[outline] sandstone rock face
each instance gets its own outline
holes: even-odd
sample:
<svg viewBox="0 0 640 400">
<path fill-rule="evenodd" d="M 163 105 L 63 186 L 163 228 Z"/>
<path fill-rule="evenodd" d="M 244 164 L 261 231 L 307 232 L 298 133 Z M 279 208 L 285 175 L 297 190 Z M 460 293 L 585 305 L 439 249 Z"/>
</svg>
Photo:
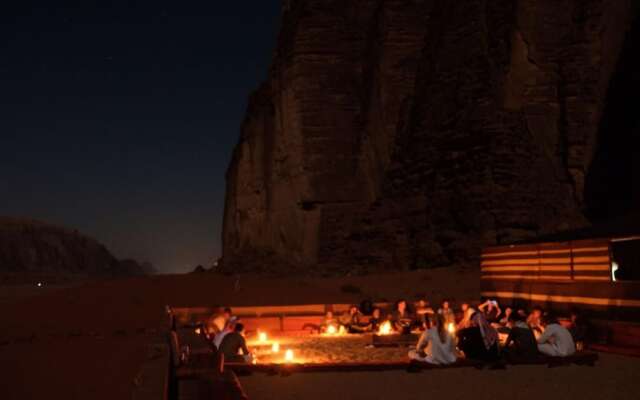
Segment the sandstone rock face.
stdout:
<svg viewBox="0 0 640 400">
<path fill-rule="evenodd" d="M 241 270 L 345 272 L 442 266 L 477 260 L 482 245 L 500 243 L 585 226 L 583 188 L 596 145 L 607 90 L 635 10 L 631 1 L 619 0 L 298 0 L 284 1 L 282 27 L 268 80 L 252 96 L 228 173 L 223 237 L 224 269 Z"/>
<path fill-rule="evenodd" d="M 4 281 L 29 282 L 33 279 L 42 279 L 48 282 L 97 277 L 113 277 L 139 275 L 150 272 L 149 267 L 138 263 L 133 260 L 118 260 L 101 244 L 94 240 L 75 231 L 70 230 L 36 221 L 0 217 L 0 275 Z"/>
</svg>

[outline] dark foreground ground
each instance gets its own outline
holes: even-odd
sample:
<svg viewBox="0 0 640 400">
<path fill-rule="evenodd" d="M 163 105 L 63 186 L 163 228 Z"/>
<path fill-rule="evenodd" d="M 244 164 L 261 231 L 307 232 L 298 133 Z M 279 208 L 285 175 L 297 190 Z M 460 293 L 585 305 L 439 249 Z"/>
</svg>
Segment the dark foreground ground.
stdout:
<svg viewBox="0 0 640 400">
<path fill-rule="evenodd" d="M 164 305 L 275 305 L 312 303 L 355 302 L 365 297 L 392 301 L 399 297 L 414 298 L 419 295 L 436 300 L 446 295 L 457 299 L 478 298 L 478 272 L 452 269 L 328 279 L 296 278 L 224 277 L 211 274 L 160 276 L 88 283 L 78 286 L 35 291 L 30 288 L 0 287 L 0 400 L 27 399 L 130 399 L 139 370 L 145 359 L 145 345 L 165 327 Z M 540 366 L 511 368 L 506 371 L 479 371 L 472 369 L 427 371 L 417 374 L 402 372 L 336 374 L 298 374 L 285 378 L 257 375 L 241 379 L 252 399 L 387 399 L 422 399 L 435 395 L 448 400 L 459 398 L 574 398 L 578 399 L 637 398 L 640 391 L 640 360 L 604 355 L 596 368 L 576 367 L 549 369 Z"/>
<path fill-rule="evenodd" d="M 465 369 L 431 370 L 413 374 L 402 371 L 351 373 L 296 374 L 287 377 L 256 375 L 241 378 L 241 383 L 251 399 L 256 400 L 278 399 L 282 400 L 305 399 L 309 400 L 346 399 L 360 400 L 381 399 L 415 400 L 428 398 L 452 400 L 463 399 L 486 400 L 511 399 L 579 399 L 584 400 L 623 399 L 637 399 L 640 392 L 640 360 L 610 355 L 602 355 L 596 367 L 573 366 L 569 367 L 549 368 L 542 366 L 526 366 L 510 367 L 506 370 L 487 370 Z"/>
</svg>

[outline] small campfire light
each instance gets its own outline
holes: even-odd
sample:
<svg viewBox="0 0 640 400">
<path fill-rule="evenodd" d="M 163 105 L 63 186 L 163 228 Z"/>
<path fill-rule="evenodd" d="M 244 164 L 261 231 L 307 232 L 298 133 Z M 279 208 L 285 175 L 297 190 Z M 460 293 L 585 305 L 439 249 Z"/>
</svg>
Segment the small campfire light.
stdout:
<svg viewBox="0 0 640 400">
<path fill-rule="evenodd" d="M 455 334 L 456 330 L 454 323 L 450 323 L 447 325 L 447 329 L 450 334 L 453 335 Z"/>
<path fill-rule="evenodd" d="M 268 338 L 266 332 L 259 332 L 258 337 L 259 342 L 263 343 L 267 341 Z"/>
<path fill-rule="evenodd" d="M 339 335 L 343 335 L 346 334 L 346 330 L 344 326 L 341 325 L 339 328 L 338 333 Z"/>
<path fill-rule="evenodd" d="M 279 353 L 280 347 L 279 343 L 278 342 L 274 342 L 271 349 L 272 353 Z"/>
<path fill-rule="evenodd" d="M 337 330 L 335 326 L 333 325 L 329 325 L 327 328 L 327 329 L 326 333 L 330 335 L 335 335 L 337 332 Z"/>
<path fill-rule="evenodd" d="M 293 350 L 289 349 L 287 349 L 285 353 L 285 358 L 284 356 L 285 362 L 293 362 L 294 360 L 294 355 Z"/>
<path fill-rule="evenodd" d="M 201 334 L 201 330 L 200 328 L 196 328 L 195 331 L 196 334 L 199 335 Z"/>
<path fill-rule="evenodd" d="M 387 335 L 391 334 L 392 330 L 391 322 L 390 321 L 386 321 L 379 327 L 379 331 L 378 334 L 381 335 Z"/>
</svg>

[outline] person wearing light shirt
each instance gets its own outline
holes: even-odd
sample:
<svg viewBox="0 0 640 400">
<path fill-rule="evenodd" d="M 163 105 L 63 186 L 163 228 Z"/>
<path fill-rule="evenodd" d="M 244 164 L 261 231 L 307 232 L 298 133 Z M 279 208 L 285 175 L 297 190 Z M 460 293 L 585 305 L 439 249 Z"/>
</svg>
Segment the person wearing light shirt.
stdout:
<svg viewBox="0 0 640 400">
<path fill-rule="evenodd" d="M 445 322 L 442 315 L 437 314 L 430 317 L 433 322 L 433 326 L 429 329 L 425 330 L 420 338 L 415 350 L 411 350 L 408 355 L 410 359 L 433 364 L 445 365 L 454 363 L 457 358 L 455 352 L 455 344 L 452 336 L 445 328 Z"/>
<path fill-rule="evenodd" d="M 544 318 L 543 323 L 545 329 L 541 336 L 538 339 L 538 350 L 542 353 L 549 356 L 564 357 L 569 356 L 575 353 L 576 349 L 574 341 L 569 330 L 560 325 L 555 317 L 551 315 L 549 315 Z"/>
</svg>

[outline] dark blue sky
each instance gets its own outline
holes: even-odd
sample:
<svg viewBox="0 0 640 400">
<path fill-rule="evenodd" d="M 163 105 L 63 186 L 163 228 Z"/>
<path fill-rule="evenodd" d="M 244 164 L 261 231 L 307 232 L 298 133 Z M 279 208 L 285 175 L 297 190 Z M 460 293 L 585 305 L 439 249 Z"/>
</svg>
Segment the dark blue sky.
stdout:
<svg viewBox="0 0 640 400">
<path fill-rule="evenodd" d="M 200 264 L 208 265 L 221 251 L 220 235 L 224 203 L 225 173 L 243 116 L 249 94 L 266 77 L 279 26 L 280 0 L 239 1 L 176 2 L 172 1 L 105 3 L 101 7 L 90 1 L 70 3 L 48 1 L 37 4 L 21 1 L 0 7 L 0 215 L 30 217 L 78 229 L 103 242 L 117 256 L 151 261 L 160 272 L 185 272 Z"/>
</svg>

